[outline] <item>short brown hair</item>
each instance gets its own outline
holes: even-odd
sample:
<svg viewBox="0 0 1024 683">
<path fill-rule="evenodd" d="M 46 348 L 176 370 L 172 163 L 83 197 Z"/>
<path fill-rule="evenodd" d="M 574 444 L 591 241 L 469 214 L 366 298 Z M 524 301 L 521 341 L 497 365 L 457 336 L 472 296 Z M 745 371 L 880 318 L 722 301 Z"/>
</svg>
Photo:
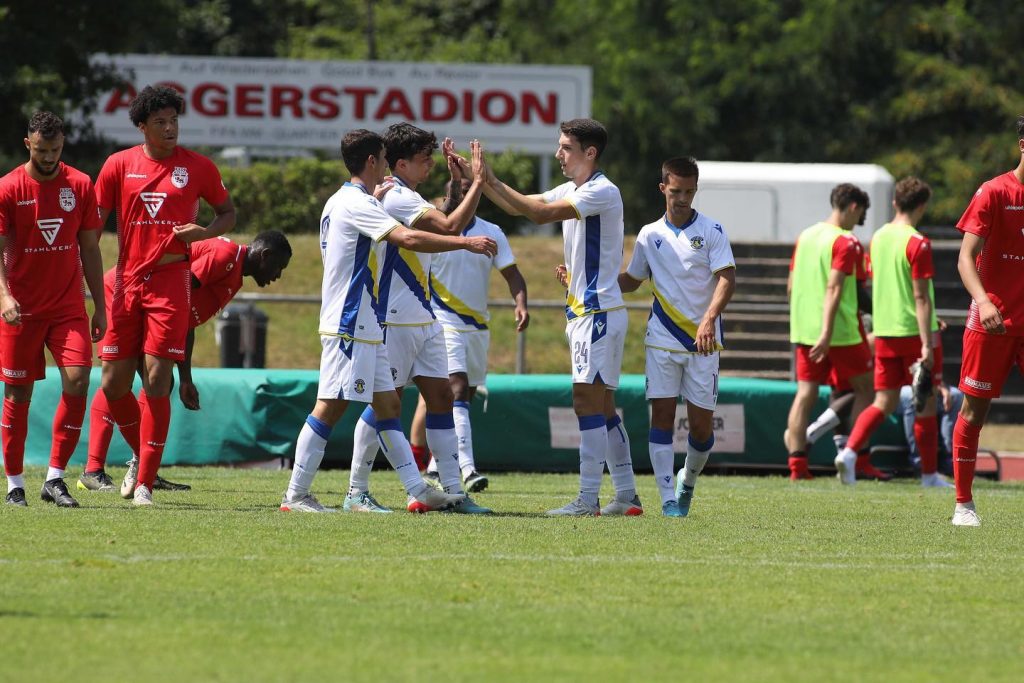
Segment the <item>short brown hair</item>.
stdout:
<svg viewBox="0 0 1024 683">
<path fill-rule="evenodd" d="M 699 178 L 699 171 L 696 160 L 692 157 L 674 157 L 664 162 L 662 166 L 662 183 L 668 183 L 668 175 L 674 175 L 678 177 L 690 177 Z"/>
<path fill-rule="evenodd" d="M 926 182 L 914 176 L 908 176 L 897 182 L 895 186 L 894 202 L 898 210 L 904 213 L 908 213 L 915 210 L 930 201 L 932 194 L 932 190 Z"/>
<path fill-rule="evenodd" d="M 48 111 L 35 111 L 29 121 L 27 131 L 28 135 L 35 133 L 39 133 L 42 138 L 46 140 L 51 140 L 64 133 L 64 124 L 60 117 Z"/>
<path fill-rule="evenodd" d="M 855 203 L 867 210 L 871 204 L 867 193 L 857 186 L 850 183 L 843 183 L 833 188 L 830 198 L 830 202 L 832 207 L 841 211 L 847 209 L 850 205 Z"/>
<path fill-rule="evenodd" d="M 578 118 L 562 122 L 560 126 L 560 132 L 576 139 L 584 151 L 589 147 L 594 147 L 596 151 L 596 158 L 600 158 L 608 142 L 608 132 L 600 122 L 590 118 Z"/>
</svg>

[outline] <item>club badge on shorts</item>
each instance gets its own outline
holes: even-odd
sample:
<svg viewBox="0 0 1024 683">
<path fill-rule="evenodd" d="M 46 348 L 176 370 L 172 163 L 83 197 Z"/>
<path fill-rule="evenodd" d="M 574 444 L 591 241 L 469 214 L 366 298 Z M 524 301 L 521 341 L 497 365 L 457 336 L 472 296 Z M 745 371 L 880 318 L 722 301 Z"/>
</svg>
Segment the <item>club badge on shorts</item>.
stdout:
<svg viewBox="0 0 1024 683">
<path fill-rule="evenodd" d="M 60 189 L 58 198 L 60 207 L 67 212 L 73 211 L 76 205 L 76 199 L 71 187 L 65 187 Z"/>
<path fill-rule="evenodd" d="M 355 392 L 358 394 L 363 394 L 365 390 L 366 386 L 364 379 L 357 379 L 354 383 Z"/>
<path fill-rule="evenodd" d="M 189 179 L 187 168 L 178 166 L 173 169 L 171 177 L 172 184 L 177 188 L 181 189 L 187 186 Z"/>
</svg>

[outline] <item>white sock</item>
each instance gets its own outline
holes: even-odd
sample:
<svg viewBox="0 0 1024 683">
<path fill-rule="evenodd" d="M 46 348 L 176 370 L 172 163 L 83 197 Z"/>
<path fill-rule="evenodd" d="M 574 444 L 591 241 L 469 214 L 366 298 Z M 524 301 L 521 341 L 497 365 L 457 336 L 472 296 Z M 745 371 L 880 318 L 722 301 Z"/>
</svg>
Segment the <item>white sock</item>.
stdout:
<svg viewBox="0 0 1024 683">
<path fill-rule="evenodd" d="M 840 421 L 839 417 L 832 408 L 827 408 L 816 420 L 807 427 L 806 434 L 806 439 L 809 444 L 813 444 L 826 433 L 830 430 L 839 425 Z"/>
<path fill-rule="evenodd" d="M 436 473 L 438 472 L 436 459 L 432 454 L 426 470 L 427 472 Z"/>
<path fill-rule="evenodd" d="M 458 462 L 463 478 L 475 471 L 475 467 L 472 437 L 472 430 L 469 415 L 470 403 L 462 401 L 455 401 L 453 409 L 453 414 L 458 444 Z"/>
<path fill-rule="evenodd" d="M 458 465 L 458 439 L 456 435 L 454 418 L 451 413 L 436 414 L 426 413 L 426 434 L 427 444 L 436 459 L 441 486 L 446 493 L 454 494 L 463 493 L 461 475 Z"/>
<path fill-rule="evenodd" d="M 368 407 L 357 422 L 353 436 L 354 441 L 351 465 L 349 495 L 353 496 L 369 491 L 369 478 L 379 447 L 375 418 L 372 408 Z"/>
<path fill-rule="evenodd" d="M 57 468 L 50 466 L 48 469 L 45 481 L 49 481 L 53 479 L 64 479 L 65 470 Z"/>
<path fill-rule="evenodd" d="M 837 453 L 842 451 L 846 446 L 849 436 L 850 435 L 843 435 L 837 434 L 833 436 L 834 443 Z"/>
<path fill-rule="evenodd" d="M 578 418 L 581 436 L 580 453 L 580 487 L 579 496 L 581 500 L 590 505 L 597 505 L 605 466 L 605 455 L 608 449 L 608 434 L 604 416 L 599 414 Z"/>
<path fill-rule="evenodd" d="M 380 448 L 400 479 L 408 494 L 415 497 L 420 495 L 426 490 L 427 486 L 419 472 L 408 441 L 401 429 L 400 421 L 396 418 L 386 420 L 377 420 L 376 426 Z"/>
<path fill-rule="evenodd" d="M 652 465 L 662 504 L 675 499 L 674 480 L 674 464 L 673 435 L 671 431 L 652 428 L 649 434 L 649 454 Z"/>
<path fill-rule="evenodd" d="M 16 475 L 7 475 L 8 485 L 8 493 L 9 493 L 16 488 L 20 488 L 24 489 L 25 486 L 23 473 Z"/>
<path fill-rule="evenodd" d="M 608 442 L 606 456 L 607 465 L 616 494 L 616 498 L 622 502 L 631 502 L 636 496 L 636 489 L 635 478 L 632 465 L 629 439 L 621 424 L 621 419 L 617 415 L 606 421 L 607 438 Z"/>
<path fill-rule="evenodd" d="M 298 436 L 294 464 L 287 492 L 288 499 L 295 501 L 309 493 L 312 483 L 322 461 L 326 445 L 332 428 L 310 414 L 306 420 Z"/>
<path fill-rule="evenodd" d="M 698 476 L 702 471 L 709 457 L 711 449 L 714 443 L 714 434 L 712 433 L 711 437 L 704 443 L 695 442 L 692 436 L 688 436 L 687 447 L 687 455 L 685 459 L 684 466 L 683 484 L 690 488 L 694 488 Z"/>
</svg>

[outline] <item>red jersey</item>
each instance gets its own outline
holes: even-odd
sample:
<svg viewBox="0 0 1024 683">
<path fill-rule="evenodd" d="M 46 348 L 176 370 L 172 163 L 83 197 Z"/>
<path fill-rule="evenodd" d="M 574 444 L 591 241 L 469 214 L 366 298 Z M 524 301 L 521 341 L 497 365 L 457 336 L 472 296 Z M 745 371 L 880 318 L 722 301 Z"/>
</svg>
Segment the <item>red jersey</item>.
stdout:
<svg viewBox="0 0 1024 683">
<path fill-rule="evenodd" d="M 156 265 L 164 254 L 188 254 L 188 245 L 175 237 L 172 227 L 194 222 L 198 214 L 200 197 L 213 206 L 221 204 L 229 198 L 218 169 L 207 157 L 178 146 L 170 157 L 158 160 L 149 158 L 141 145 L 111 155 L 104 164 L 97 179 L 96 191 L 98 205 L 105 209 L 117 211 L 119 254 L 117 268 L 123 281 L 132 282 Z"/>
<path fill-rule="evenodd" d="M 1002 315 L 1007 334 L 1024 337 L 1024 186 L 1011 171 L 986 182 L 978 189 L 957 226 L 960 231 L 977 235 L 985 239 L 985 244 L 976 262 L 982 285 Z M 985 333 L 980 323 L 977 304 L 972 301 L 967 320 L 968 329 Z"/>
<path fill-rule="evenodd" d="M 190 326 L 194 328 L 206 322 L 229 303 L 242 286 L 243 277 L 242 272 L 247 246 L 239 245 L 224 237 L 196 242 L 192 244 L 192 255 L 191 272 L 201 286 L 192 288 Z"/>
<path fill-rule="evenodd" d="M 848 276 L 855 274 L 859 282 L 867 279 L 869 268 L 863 247 L 859 240 L 853 234 L 848 234 L 834 241 L 832 246 L 831 263 L 831 268 L 839 271 Z M 789 266 L 790 271 L 794 271 L 796 252 L 799 241 L 791 254 L 791 260 Z"/>
<path fill-rule="evenodd" d="M 56 177 L 44 182 L 35 181 L 21 165 L 0 179 L 0 233 L 6 240 L 3 258 L 12 294 L 19 304 L 23 318 L 43 319 L 85 312 L 83 279 L 78 240 L 79 230 L 93 230 L 101 228 L 92 181 L 87 175 L 61 162 Z"/>
<path fill-rule="evenodd" d="M 934 278 L 934 272 L 933 257 L 930 240 L 922 235 L 914 235 L 907 244 L 905 254 L 911 268 L 911 278 L 917 280 Z"/>
</svg>

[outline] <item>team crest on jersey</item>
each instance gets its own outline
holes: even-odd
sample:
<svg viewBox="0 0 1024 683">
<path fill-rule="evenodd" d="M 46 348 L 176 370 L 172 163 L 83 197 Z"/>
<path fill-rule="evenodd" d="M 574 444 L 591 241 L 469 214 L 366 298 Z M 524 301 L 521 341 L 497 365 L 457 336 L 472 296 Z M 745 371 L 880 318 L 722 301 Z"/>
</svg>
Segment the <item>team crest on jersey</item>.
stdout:
<svg viewBox="0 0 1024 683">
<path fill-rule="evenodd" d="M 186 187 L 189 179 L 187 168 L 179 166 L 174 168 L 171 177 L 172 184 L 179 189 Z"/>
<path fill-rule="evenodd" d="M 151 218 L 155 218 L 163 203 L 167 196 L 167 193 L 151 192 L 140 192 L 140 198 Z"/>
<path fill-rule="evenodd" d="M 705 242 L 702 236 L 696 236 L 690 240 L 691 247 L 694 249 L 700 249 L 704 247 Z"/>
<path fill-rule="evenodd" d="M 366 386 L 364 379 L 356 379 L 354 383 L 354 389 L 357 394 L 364 394 Z"/>
<path fill-rule="evenodd" d="M 59 204 L 62 209 L 67 212 L 73 211 L 76 205 L 76 199 L 71 187 L 65 187 L 60 189 L 59 194 Z"/>
<path fill-rule="evenodd" d="M 48 245 L 52 246 L 63 223 L 63 219 L 58 218 L 56 219 L 43 219 L 37 220 L 37 226 L 40 230 L 44 239 Z"/>
</svg>

